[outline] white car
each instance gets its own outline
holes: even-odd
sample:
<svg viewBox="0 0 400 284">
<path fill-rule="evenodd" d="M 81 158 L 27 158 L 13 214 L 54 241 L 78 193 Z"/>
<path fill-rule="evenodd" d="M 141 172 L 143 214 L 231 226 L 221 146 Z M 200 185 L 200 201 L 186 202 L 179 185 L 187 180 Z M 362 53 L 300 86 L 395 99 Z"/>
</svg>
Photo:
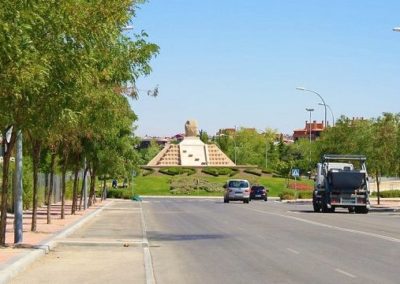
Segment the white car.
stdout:
<svg viewBox="0 0 400 284">
<path fill-rule="evenodd" d="M 228 180 L 225 186 L 224 203 L 229 203 L 229 201 L 243 201 L 243 203 L 249 203 L 250 199 L 250 184 L 248 180 L 240 179 L 231 179 L 229 180 Z"/>
</svg>

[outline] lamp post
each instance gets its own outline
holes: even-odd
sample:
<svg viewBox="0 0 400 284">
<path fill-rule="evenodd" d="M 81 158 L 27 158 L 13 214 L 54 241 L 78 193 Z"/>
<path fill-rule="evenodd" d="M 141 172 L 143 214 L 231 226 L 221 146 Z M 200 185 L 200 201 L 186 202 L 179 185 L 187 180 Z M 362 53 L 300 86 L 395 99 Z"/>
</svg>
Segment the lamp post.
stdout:
<svg viewBox="0 0 400 284">
<path fill-rule="evenodd" d="M 235 125 L 234 140 L 234 161 L 236 166 L 237 164 L 237 153 L 235 152 L 237 151 L 236 147 L 237 149 L 236 144 L 236 125 Z"/>
<path fill-rule="evenodd" d="M 309 162 L 311 168 L 311 149 L 312 133 L 312 129 L 311 125 L 312 121 L 312 116 L 311 118 L 312 112 L 315 110 L 312 108 L 306 108 L 306 111 L 310 112 L 309 113 L 310 120 L 309 121 L 309 140 L 310 144 L 309 157 Z"/>
<path fill-rule="evenodd" d="M 332 116 L 333 126 L 335 125 L 335 120 L 333 112 L 330 106 L 328 105 L 325 106 L 329 109 L 329 110 Z M 324 104 L 320 103 L 319 104 L 319 105 L 324 106 Z"/>
<path fill-rule="evenodd" d="M 304 88 L 305 87 L 296 87 L 296 90 L 305 91 L 310 92 L 315 94 L 321 99 L 324 106 L 324 119 L 325 117 L 324 126 L 326 129 L 327 125 L 327 106 L 324 99 L 323 98 L 318 92 Z"/>
</svg>

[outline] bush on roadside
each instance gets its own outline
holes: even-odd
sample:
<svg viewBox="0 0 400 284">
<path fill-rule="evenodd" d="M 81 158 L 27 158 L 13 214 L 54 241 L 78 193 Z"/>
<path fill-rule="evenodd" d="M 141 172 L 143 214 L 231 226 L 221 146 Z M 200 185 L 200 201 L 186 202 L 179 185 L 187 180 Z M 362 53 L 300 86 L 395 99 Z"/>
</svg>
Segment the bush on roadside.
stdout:
<svg viewBox="0 0 400 284">
<path fill-rule="evenodd" d="M 313 195 L 313 191 L 305 190 L 307 191 L 299 191 L 298 194 L 298 198 L 301 199 L 311 199 Z"/>
<path fill-rule="evenodd" d="M 159 170 L 159 172 L 164 174 L 172 176 L 185 174 L 189 175 L 193 175 L 196 172 L 195 169 L 191 168 L 172 167 L 171 167 L 169 168 L 164 168 Z"/>
<path fill-rule="evenodd" d="M 224 192 L 223 184 L 210 182 L 204 179 L 183 177 L 182 178 L 178 178 L 171 181 L 170 190 L 170 194 L 194 194 L 201 191 L 210 193 L 215 192 Z"/>
<path fill-rule="evenodd" d="M 380 191 L 379 197 L 380 196 L 382 198 L 400 198 L 400 190 L 386 190 L 384 191 Z M 374 192 L 370 195 L 373 197 L 378 197 L 377 192 Z"/>
<path fill-rule="evenodd" d="M 141 169 L 141 175 L 143 176 L 147 176 L 152 174 L 156 171 L 154 169 L 150 169 L 150 168 L 148 169 Z"/>
<path fill-rule="evenodd" d="M 296 197 L 296 192 L 292 190 L 283 190 L 279 195 L 280 199 L 283 200 L 294 200 Z"/>
<path fill-rule="evenodd" d="M 250 168 L 249 169 L 245 169 L 244 172 L 250 174 L 258 176 L 261 176 L 262 174 L 262 173 L 259 169 L 253 168 L 255 169 Z"/>
<path fill-rule="evenodd" d="M 208 167 L 203 169 L 202 170 L 203 173 L 211 175 L 217 177 L 220 175 L 226 175 L 231 176 L 235 175 L 238 171 L 237 169 L 227 168 L 220 168 L 212 167 Z"/>
<path fill-rule="evenodd" d="M 267 174 L 274 174 L 274 171 L 272 169 L 264 168 L 261 170 L 262 173 Z"/>
<path fill-rule="evenodd" d="M 123 189 L 119 189 L 109 188 L 111 189 L 107 189 L 107 198 L 124 199 L 130 199 L 132 196 L 132 192 L 131 194 L 130 190 Z"/>
</svg>

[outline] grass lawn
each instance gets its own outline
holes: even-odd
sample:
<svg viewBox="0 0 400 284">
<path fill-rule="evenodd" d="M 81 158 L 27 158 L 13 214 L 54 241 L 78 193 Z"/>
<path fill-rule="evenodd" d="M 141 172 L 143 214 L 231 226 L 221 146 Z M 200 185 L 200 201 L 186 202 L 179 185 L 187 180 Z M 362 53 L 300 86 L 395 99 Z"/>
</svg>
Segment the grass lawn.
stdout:
<svg viewBox="0 0 400 284">
<path fill-rule="evenodd" d="M 251 184 L 255 184 L 255 183 L 263 185 L 269 188 L 269 196 L 279 196 L 280 193 L 287 188 L 287 180 L 283 178 L 275 178 L 267 176 L 257 177 L 259 176 L 239 175 L 233 177 L 225 176 L 221 176 L 215 177 L 207 175 L 193 175 L 186 178 L 193 179 L 193 183 L 197 179 L 201 179 L 206 180 L 211 183 L 216 183 L 221 185 L 221 189 L 227 179 L 232 178 L 238 179 L 242 178 L 250 180 Z M 141 195 L 164 195 L 173 196 L 170 192 L 170 184 L 172 179 L 185 177 L 185 175 L 176 176 L 160 175 L 148 175 L 147 177 L 139 176 L 135 178 L 134 187 L 134 193 Z M 208 192 L 204 190 L 197 190 L 185 195 L 196 196 L 222 196 L 223 192 Z M 304 181 L 298 181 L 297 184 L 312 184 L 312 181 L 306 180 Z"/>
<path fill-rule="evenodd" d="M 137 176 L 134 180 L 134 193 L 141 195 L 170 195 L 170 183 L 171 177 L 169 176 Z"/>
</svg>

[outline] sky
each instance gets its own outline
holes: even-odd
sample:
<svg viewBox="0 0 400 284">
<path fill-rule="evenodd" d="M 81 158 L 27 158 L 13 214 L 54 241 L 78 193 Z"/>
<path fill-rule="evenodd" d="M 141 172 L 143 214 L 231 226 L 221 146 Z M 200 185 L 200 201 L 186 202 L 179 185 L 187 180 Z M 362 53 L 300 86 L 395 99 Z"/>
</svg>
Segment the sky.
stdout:
<svg viewBox="0 0 400 284">
<path fill-rule="evenodd" d="M 313 93 L 296 90 L 297 86 L 318 92 L 330 107 L 336 119 L 343 115 L 350 117 L 376 118 L 384 112 L 399 113 L 400 97 L 400 32 L 394 32 L 392 28 L 400 26 L 400 0 L 334 0 L 330 1 L 312 0 L 250 0 L 246 1 L 228 0 L 150 0 L 140 7 L 133 22 L 134 30 L 127 32 L 128 37 L 143 30 L 149 35 L 148 40 L 160 46 L 160 54 L 150 62 L 154 71 L 148 76 L 141 78 L 136 82 L 138 90 L 147 90 L 159 85 L 159 97 L 149 97 L 143 92 L 138 100 L 130 102 L 138 117 L 136 135 L 141 136 L 170 136 L 184 132 L 184 123 L 190 119 L 196 119 L 199 128 L 213 136 L 220 128 L 249 127 L 261 130 L 268 128 L 276 129 L 279 133 L 292 134 L 294 129 L 304 128 L 310 114 L 305 108 L 313 108 L 312 120 L 324 121 L 324 107 L 319 105 L 321 99 Z M 327 110 L 328 121 L 332 124 L 332 114 Z"/>
</svg>

